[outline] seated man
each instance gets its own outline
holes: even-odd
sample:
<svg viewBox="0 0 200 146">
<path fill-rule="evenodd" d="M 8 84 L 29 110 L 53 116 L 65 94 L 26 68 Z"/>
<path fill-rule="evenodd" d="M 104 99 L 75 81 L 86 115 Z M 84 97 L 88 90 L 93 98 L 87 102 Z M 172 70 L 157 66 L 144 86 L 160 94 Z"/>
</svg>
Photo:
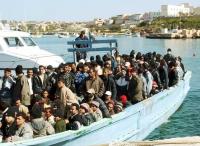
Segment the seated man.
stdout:
<svg viewBox="0 0 200 146">
<path fill-rule="evenodd" d="M 90 106 L 86 103 L 82 103 L 80 106 L 79 112 L 79 116 L 80 114 L 82 119 L 82 124 L 85 126 L 87 126 L 94 122 L 95 122 L 95 118 L 91 112 L 90 111 Z"/>
<path fill-rule="evenodd" d="M 78 130 L 81 126 L 82 124 L 81 115 L 79 115 L 79 105 L 76 103 L 72 103 L 70 107 L 70 113 L 71 115 L 68 120 L 65 120 L 66 124 L 66 129 L 69 130 Z"/>
<path fill-rule="evenodd" d="M 92 111 L 92 115 L 95 117 L 95 121 L 98 121 L 102 119 L 103 118 L 101 110 L 99 108 L 99 103 L 97 101 L 93 101 L 90 103 Z"/>
<path fill-rule="evenodd" d="M 15 120 L 16 114 L 19 112 L 17 108 L 15 107 L 9 107 L 5 114 L 3 114 L 2 123 L 1 130 L 3 135 L 3 139 L 1 139 L 5 142 L 9 142 L 10 141 L 10 137 L 15 135 L 15 133 L 17 130 L 17 126 Z"/>
<path fill-rule="evenodd" d="M 29 139 L 33 138 L 33 131 L 29 124 L 28 124 L 25 122 L 26 118 L 27 118 L 25 113 L 21 112 L 17 114 L 16 117 L 16 121 L 17 129 L 14 136 L 8 137 L 7 140 L 9 140 L 11 142 L 16 141 Z"/>
<path fill-rule="evenodd" d="M 31 115 L 32 119 L 31 121 L 31 125 L 33 130 L 34 138 L 36 137 L 40 137 L 53 134 L 55 133 L 55 131 L 51 124 L 43 119 L 42 114 L 42 110 L 41 106 L 40 106 L 36 104 L 32 107 Z"/>
<path fill-rule="evenodd" d="M 55 119 L 55 123 L 54 127 L 55 129 L 55 133 L 58 133 L 66 131 L 66 124 L 64 118 L 64 112 L 63 112 L 60 110 L 55 110 L 54 115 Z"/>
</svg>

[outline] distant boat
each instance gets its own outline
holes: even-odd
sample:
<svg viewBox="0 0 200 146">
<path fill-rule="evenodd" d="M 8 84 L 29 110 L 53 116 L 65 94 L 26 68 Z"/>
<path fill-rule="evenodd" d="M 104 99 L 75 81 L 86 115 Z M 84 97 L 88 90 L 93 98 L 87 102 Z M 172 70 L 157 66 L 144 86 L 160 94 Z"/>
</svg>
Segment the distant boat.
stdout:
<svg viewBox="0 0 200 146">
<path fill-rule="evenodd" d="M 58 38 L 69 38 L 69 35 L 66 35 L 58 34 Z"/>
</svg>

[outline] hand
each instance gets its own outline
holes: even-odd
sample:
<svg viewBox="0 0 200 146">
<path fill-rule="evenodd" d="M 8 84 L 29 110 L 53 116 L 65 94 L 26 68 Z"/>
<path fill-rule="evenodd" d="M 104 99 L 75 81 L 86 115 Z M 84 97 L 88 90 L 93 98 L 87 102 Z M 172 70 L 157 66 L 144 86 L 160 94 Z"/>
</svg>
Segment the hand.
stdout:
<svg viewBox="0 0 200 146">
<path fill-rule="evenodd" d="M 67 119 L 65 119 L 65 123 L 68 124 L 69 122 L 69 120 Z"/>
<path fill-rule="evenodd" d="M 11 136 L 7 138 L 4 140 L 7 142 L 12 142 L 12 136 Z"/>
</svg>

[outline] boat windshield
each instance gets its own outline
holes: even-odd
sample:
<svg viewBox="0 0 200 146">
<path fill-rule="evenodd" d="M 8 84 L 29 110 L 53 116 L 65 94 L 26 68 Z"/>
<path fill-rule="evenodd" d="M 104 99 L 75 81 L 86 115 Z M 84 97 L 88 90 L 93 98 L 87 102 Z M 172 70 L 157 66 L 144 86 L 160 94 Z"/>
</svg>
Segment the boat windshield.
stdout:
<svg viewBox="0 0 200 146">
<path fill-rule="evenodd" d="M 9 47 L 12 47 L 23 46 L 22 42 L 18 39 L 20 38 L 14 37 L 5 37 L 4 39 Z"/>
<path fill-rule="evenodd" d="M 22 38 L 27 45 L 28 46 L 36 46 L 36 45 L 30 37 L 22 37 Z"/>
</svg>

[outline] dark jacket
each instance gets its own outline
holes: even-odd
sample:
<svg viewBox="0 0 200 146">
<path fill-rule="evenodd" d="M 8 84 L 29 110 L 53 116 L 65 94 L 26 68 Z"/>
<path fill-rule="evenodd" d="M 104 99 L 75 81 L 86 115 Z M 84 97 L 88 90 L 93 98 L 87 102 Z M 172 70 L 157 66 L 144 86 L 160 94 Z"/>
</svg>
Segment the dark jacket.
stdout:
<svg viewBox="0 0 200 146">
<path fill-rule="evenodd" d="M 17 131 L 17 129 L 16 122 L 15 122 L 10 126 L 8 126 L 5 122 L 2 126 L 1 129 L 3 136 L 3 140 L 4 140 L 9 137 L 12 136 L 14 136 L 16 131 Z"/>
<path fill-rule="evenodd" d="M 42 84 L 42 82 L 39 76 L 39 75 L 33 77 L 33 90 L 34 94 L 41 94 L 44 89 L 46 89 L 47 85 L 47 81 L 46 83 L 47 79 L 47 75 L 45 73 L 44 75 L 44 80 Z"/>
<path fill-rule="evenodd" d="M 81 115 L 77 114 L 73 116 L 70 116 L 69 118 L 69 122 L 70 123 L 66 124 L 66 129 L 69 130 L 77 130 L 81 127 L 82 123 L 82 120 Z"/>
<path fill-rule="evenodd" d="M 178 73 L 176 69 L 174 68 L 175 69 L 170 70 L 168 75 L 169 77 L 169 87 L 173 86 L 178 83 Z"/>
<path fill-rule="evenodd" d="M 160 77 L 161 83 L 164 89 L 167 89 L 168 87 L 169 82 L 168 73 L 168 67 L 166 66 L 160 66 L 158 69 L 158 70 Z"/>
<path fill-rule="evenodd" d="M 129 83 L 128 92 L 129 99 L 130 99 L 132 103 L 136 103 L 142 101 L 143 99 L 143 83 L 141 79 L 137 76 L 136 77 L 132 77 Z"/>
<path fill-rule="evenodd" d="M 86 113 L 85 115 L 81 115 L 81 121 L 83 122 L 80 122 L 84 125 L 82 126 L 88 126 L 92 123 L 95 122 L 95 117 L 90 113 Z"/>
<path fill-rule="evenodd" d="M 116 100 L 117 92 L 117 90 L 116 85 L 114 80 L 110 75 L 108 78 L 104 77 L 102 77 L 104 83 L 105 89 L 105 91 L 111 91 L 112 95 L 112 99 L 115 100 Z"/>
</svg>

